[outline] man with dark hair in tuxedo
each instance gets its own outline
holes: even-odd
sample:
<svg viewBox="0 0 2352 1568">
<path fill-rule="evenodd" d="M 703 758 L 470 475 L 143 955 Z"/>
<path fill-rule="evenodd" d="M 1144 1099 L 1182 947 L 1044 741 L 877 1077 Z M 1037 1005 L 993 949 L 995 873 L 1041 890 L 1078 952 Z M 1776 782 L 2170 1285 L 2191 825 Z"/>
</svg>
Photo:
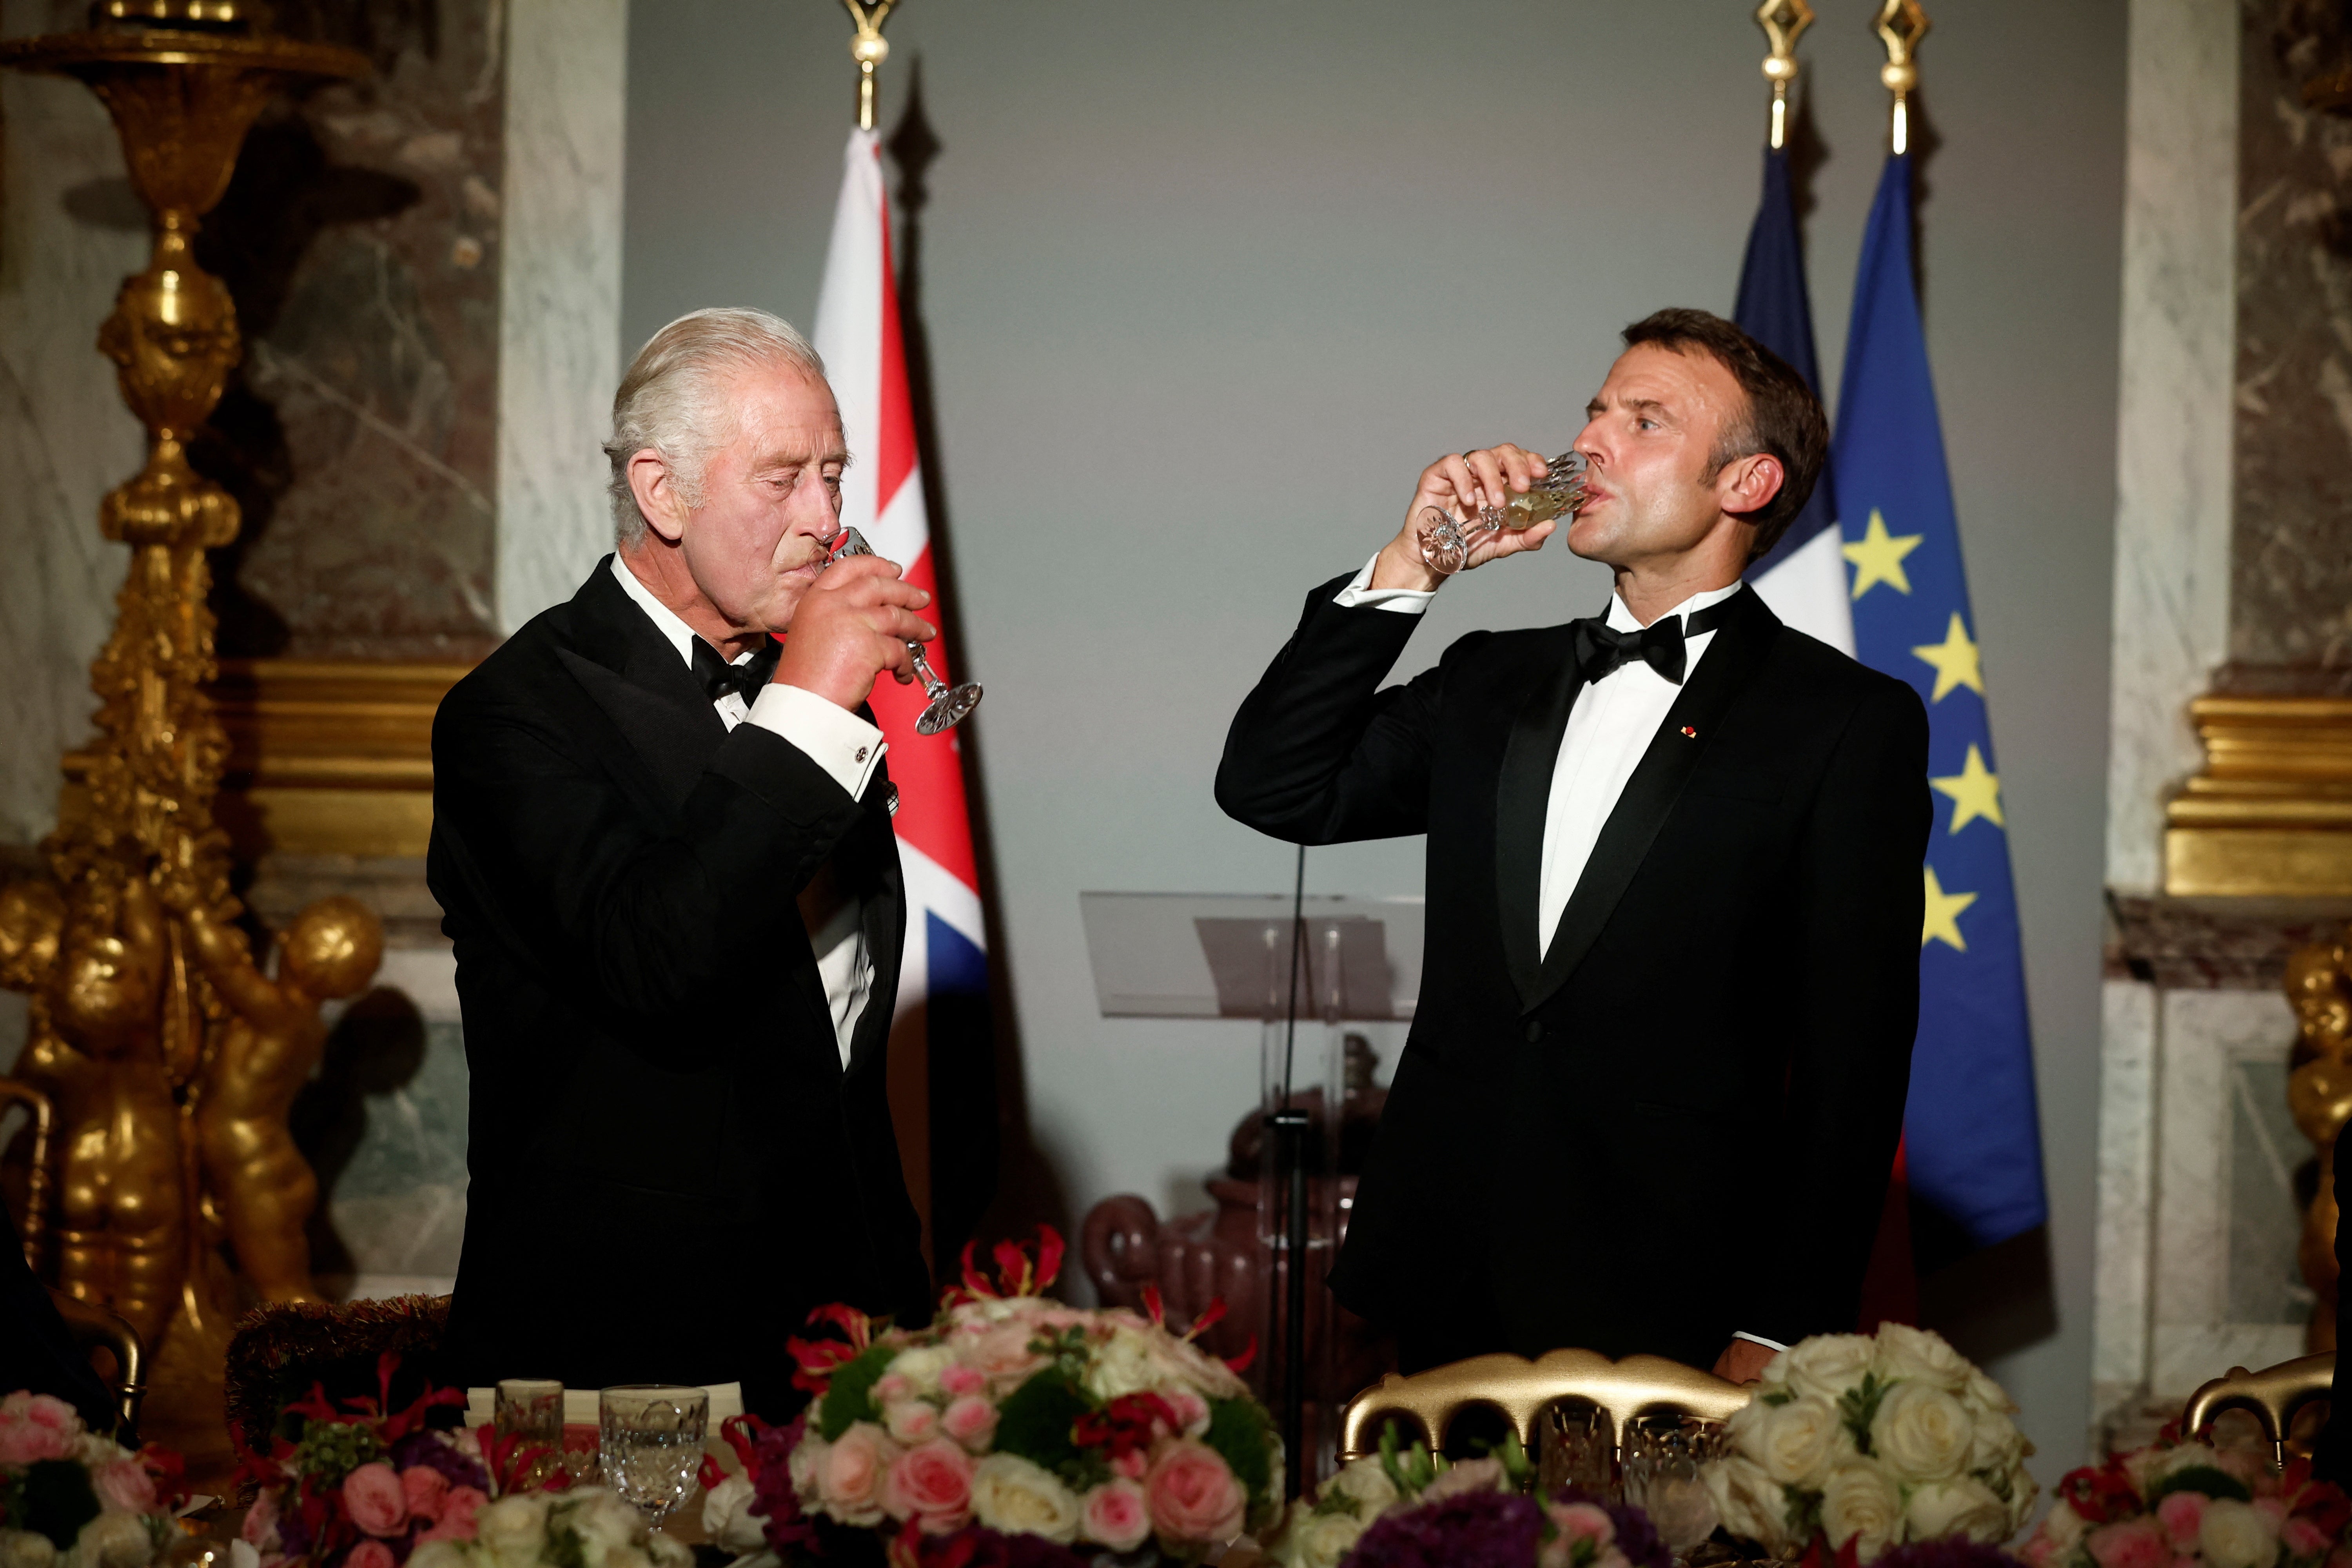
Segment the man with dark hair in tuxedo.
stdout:
<svg viewBox="0 0 2352 1568">
<path fill-rule="evenodd" d="M 1441 580 L 1421 559 L 1418 517 L 1433 505 L 1467 518 L 1544 476 L 1545 458 L 1511 444 L 1441 458 L 1423 471 L 1402 529 L 1359 572 L 1315 589 L 1297 630 L 1234 720 L 1217 781 L 1219 803 L 1240 822 L 1299 844 L 1427 834 L 1427 935 L 1419 1005 L 1360 1188 L 1332 1289 L 1352 1309 L 1397 1333 L 1408 1371 L 1490 1351 L 1655 1352 L 1745 1381 L 1800 1336 L 1850 1330 L 1899 1132 L 1916 1021 L 1927 802 L 1926 712 L 1910 688 L 1784 626 L 1739 579 L 1803 507 L 1827 451 L 1822 408 L 1798 374 L 1733 324 L 1697 310 L 1667 310 L 1632 326 L 1574 447 L 1588 458 L 1587 500 L 1567 527 L 1569 549 L 1612 568 L 1615 591 L 1602 616 L 1541 629 L 1471 633 L 1407 684 L 1381 688 Z M 1555 522 L 1478 543 L 1469 567 L 1543 546 Z"/>
<path fill-rule="evenodd" d="M 572 599 L 535 617 L 450 691 L 434 723 L 435 817 L 427 876 L 454 945 L 471 1080 L 467 1227 L 448 1328 L 449 1374 L 480 1386 L 505 1377 L 554 1378 L 584 1389 L 622 1383 L 740 1384 L 750 1408 L 780 1415 L 793 1404 L 785 1341 L 814 1307 L 836 1300 L 921 1321 L 929 1289 L 885 1097 L 885 1067 L 906 910 L 881 736 L 864 703 L 878 674 L 911 679 L 907 641 L 936 635 L 919 614 L 929 599 L 876 557 L 826 563 L 849 453 L 818 357 L 788 324 L 756 310 L 704 310 L 670 323 L 645 345 L 617 392 L 608 453 L 617 544 Z"/>
</svg>

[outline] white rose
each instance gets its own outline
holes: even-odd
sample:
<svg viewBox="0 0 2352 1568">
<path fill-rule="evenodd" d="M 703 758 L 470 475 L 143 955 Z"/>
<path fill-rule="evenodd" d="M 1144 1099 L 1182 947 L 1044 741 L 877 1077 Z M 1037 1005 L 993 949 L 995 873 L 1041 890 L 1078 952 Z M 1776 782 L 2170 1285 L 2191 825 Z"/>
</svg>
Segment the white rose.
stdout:
<svg viewBox="0 0 2352 1568">
<path fill-rule="evenodd" d="M 58 1554 L 54 1544 L 45 1536 L 35 1532 L 0 1528 L 0 1568 L 52 1568 Z"/>
<path fill-rule="evenodd" d="M 1831 1543 L 1841 1548 L 1849 1541 L 1855 1541 L 1858 1558 L 1866 1563 L 1879 1555 L 1894 1541 L 1902 1514 L 1902 1504 L 1893 1486 L 1878 1467 L 1863 1460 L 1836 1467 L 1822 1490 L 1822 1525 Z"/>
<path fill-rule="evenodd" d="M 1759 1542 L 1778 1552 L 1795 1544 L 1786 1525 L 1786 1501 L 1780 1487 L 1752 1459 L 1736 1454 L 1706 1467 L 1702 1473 L 1724 1527 L 1732 1534 Z"/>
<path fill-rule="evenodd" d="M 104 1511 L 83 1524 L 72 1548 L 62 1556 L 65 1568 L 145 1568 L 155 1554 L 155 1542 L 142 1516 L 118 1511 Z"/>
<path fill-rule="evenodd" d="M 2070 1553 L 2089 1530 L 2089 1522 L 2070 1505 L 2062 1500 L 2053 1506 L 2037 1529 L 2033 1539 L 2051 1542 L 2053 1560 Z M 2029 1507 L 2032 1493 L 2025 1491 Z"/>
<path fill-rule="evenodd" d="M 1029 1460 L 1006 1453 L 992 1453 L 979 1460 L 971 1481 L 973 1514 L 981 1524 L 1004 1533 L 1029 1532 L 1065 1545 L 1074 1542 L 1081 1518 L 1081 1501 L 1058 1478 Z"/>
<path fill-rule="evenodd" d="M 739 1555 L 759 1552 L 766 1545 L 761 1521 L 748 1513 L 748 1504 L 757 1496 L 750 1479 L 742 1475 L 730 1476 L 706 1493 L 702 1512 L 704 1530 L 710 1542 Z"/>
<path fill-rule="evenodd" d="M 259 1568 L 260 1559 L 258 1551 L 252 1543 L 239 1537 L 228 1542 L 228 1554 L 230 1568 Z M 447 1544 L 443 1542 L 421 1542 L 417 1552 L 412 1554 L 412 1562 L 422 1553 L 424 1546 Z M 446 1560 L 436 1559 L 442 1568 L 457 1568 L 457 1563 Z M 425 1568 L 434 1568 L 434 1564 L 428 1563 Z"/>
<path fill-rule="evenodd" d="M 1326 1484 L 1326 1496 L 1335 1490 L 1359 1503 L 1359 1519 L 1368 1521 L 1395 1503 L 1400 1496 L 1381 1460 L 1375 1457 L 1355 1460 L 1344 1468 Z"/>
<path fill-rule="evenodd" d="M 635 1555 L 648 1535 L 645 1517 L 613 1492 L 601 1489 L 583 1489 L 569 1494 L 575 1500 L 563 1521 L 578 1537 L 585 1568 L 604 1568 Z"/>
<path fill-rule="evenodd" d="M 1084 1381 L 1087 1391 L 1104 1401 L 1154 1388 L 1160 1381 L 1148 1343 L 1141 1332 L 1122 1327 L 1114 1329 L 1107 1342 L 1098 1346 L 1092 1356 Z"/>
<path fill-rule="evenodd" d="M 1284 1533 L 1276 1552 L 1276 1560 L 1286 1568 L 1335 1568 L 1353 1548 L 1370 1523 L 1370 1513 L 1360 1520 L 1344 1513 L 1316 1514 L 1300 1506 Z"/>
<path fill-rule="evenodd" d="M 823 1472 L 824 1462 L 830 1447 L 814 1429 L 813 1424 L 788 1456 L 788 1475 L 803 1509 L 813 1509 L 819 1500 L 818 1478 Z"/>
<path fill-rule="evenodd" d="M 1908 1540 L 1930 1540 L 1960 1535 L 1985 1544 L 1997 1544 L 2011 1534 L 2009 1506 L 1982 1482 L 1968 1476 L 1955 1479 L 1926 1482 L 1915 1489 L 1906 1509 Z"/>
<path fill-rule="evenodd" d="M 2269 1568 L 2278 1553 L 2278 1528 L 2268 1516 L 2246 1502 L 2221 1498 L 2208 1504 L 2198 1537 L 2201 1553 L 2209 1568 Z"/>
<path fill-rule="evenodd" d="M 1779 1361 L 1790 1389 L 1834 1402 L 1874 1367 L 1877 1346 L 1868 1335 L 1816 1335 L 1794 1344 Z"/>
<path fill-rule="evenodd" d="M 2011 1469 L 2028 1450 L 2024 1437 L 2006 1414 L 1978 1409 L 1971 1415 L 1971 1437 L 1968 1456 L 1963 1468 L 1971 1472 Z"/>
<path fill-rule="evenodd" d="M 1903 1379 L 1928 1383 L 1955 1394 L 1967 1385 L 1972 1367 L 1942 1337 L 1929 1331 L 1893 1322 L 1882 1323 L 1876 1338 L 1875 1368 L 1883 1380 Z"/>
<path fill-rule="evenodd" d="M 524 1493 L 507 1496 L 480 1508 L 477 1515 L 477 1545 L 501 1568 L 533 1568 L 544 1545 L 551 1500 L 549 1493 Z"/>
<path fill-rule="evenodd" d="M 1906 1380 L 1895 1384 L 1880 1401 L 1871 1429 L 1873 1451 L 1900 1478 L 1916 1480 L 1947 1479 L 1958 1475 L 1970 1452 L 1975 1424 L 1956 1396 L 1931 1383 Z"/>
<path fill-rule="evenodd" d="M 1843 1438 L 1843 1424 L 1831 1403 L 1816 1396 L 1800 1396 L 1776 1407 L 1768 1407 L 1752 1439 L 1743 1445 L 1776 1483 L 1818 1490 L 1834 1460 L 1852 1450 Z"/>
<path fill-rule="evenodd" d="M 644 1552 L 651 1568 L 690 1568 L 695 1559 L 692 1551 L 682 1542 L 666 1534 L 656 1532 L 649 1535 Z M 772 1563 L 780 1562 L 772 1553 L 767 1555 L 768 1562 Z"/>
<path fill-rule="evenodd" d="M 468 1568 L 469 1560 L 466 1544 L 448 1540 L 436 1540 L 418 1542 L 408 1560 L 408 1568 Z M 237 1563 L 234 1568 L 251 1568 L 248 1564 Z M 259 1562 L 257 1554 L 254 1563 Z"/>
<path fill-rule="evenodd" d="M 952 1352 L 943 1345 L 929 1345 L 909 1349 L 901 1352 L 891 1361 L 886 1370 L 886 1375 L 902 1376 L 919 1392 L 929 1392 L 938 1389 L 940 1373 L 955 1360 Z"/>
<path fill-rule="evenodd" d="M 2019 1408 L 2000 1385 L 1978 1368 L 1971 1366 L 1961 1395 L 1972 1407 L 1981 1412 L 1991 1412 L 2006 1415 L 2014 1415 Z"/>
<path fill-rule="evenodd" d="M 2009 1533 L 2012 1535 L 2021 1529 L 2032 1514 L 2039 1491 L 2038 1482 L 2024 1469 L 2021 1463 L 2013 1465 L 2004 1476 L 1997 1474 L 1986 1479 L 1998 1494 L 2005 1481 L 2008 1490 Z M 2029 1443 L 2025 1447 L 2027 1453 L 2032 1450 Z M 2066 1507 L 2064 1511 L 2073 1513 L 2072 1507 Z"/>
</svg>

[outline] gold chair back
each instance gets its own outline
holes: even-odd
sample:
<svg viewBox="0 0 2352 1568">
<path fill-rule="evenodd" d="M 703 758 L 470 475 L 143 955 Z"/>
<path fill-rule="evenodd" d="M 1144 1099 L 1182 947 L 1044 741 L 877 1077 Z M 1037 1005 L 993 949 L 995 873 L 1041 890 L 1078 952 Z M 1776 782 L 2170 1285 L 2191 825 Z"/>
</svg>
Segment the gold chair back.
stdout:
<svg viewBox="0 0 2352 1568">
<path fill-rule="evenodd" d="M 117 1367 L 111 1383 L 116 1394 L 121 1425 L 117 1432 L 125 1437 L 135 1431 L 145 1391 L 146 1363 L 142 1341 L 130 1323 L 112 1310 L 53 1289 L 50 1294 L 77 1347 L 85 1355 L 101 1345 L 111 1352 Z"/>
<path fill-rule="evenodd" d="M 2207 1382 L 2193 1394 L 2183 1411 L 2181 1427 L 2184 1435 L 2196 1436 L 2225 1410 L 2236 1408 L 2252 1411 L 2273 1447 L 2274 1459 L 2283 1469 L 2288 1456 L 2288 1437 L 2295 1415 L 2305 1405 L 2330 1395 L 2336 1369 L 2336 1352 L 2332 1351 L 2289 1361 L 2253 1373 L 2234 1365 L 2223 1376 Z"/>
<path fill-rule="evenodd" d="M 1339 1458 L 1343 1463 L 1378 1449 L 1378 1416 L 1405 1414 L 1420 1420 L 1433 1447 L 1442 1447 L 1452 1422 L 1462 1410 L 1483 1404 L 1499 1409 L 1531 1452 L 1536 1444 L 1535 1423 L 1546 1406 L 1564 1398 L 1585 1399 L 1609 1411 L 1621 1436 L 1637 1415 L 1668 1411 L 1722 1421 L 1748 1403 L 1750 1390 L 1702 1371 L 1655 1355 L 1637 1354 L 1618 1361 L 1581 1349 L 1559 1349 L 1534 1361 L 1506 1352 L 1478 1356 L 1409 1376 L 1391 1373 L 1350 1400 L 1342 1415 Z"/>
<path fill-rule="evenodd" d="M 28 1266 L 38 1273 L 46 1227 L 50 1150 L 54 1127 L 54 1110 L 47 1095 L 14 1079 L 0 1077 L 0 1110 L 12 1103 L 25 1107 L 31 1117 L 32 1135 L 25 1213 L 20 1227 L 23 1247 Z"/>
</svg>

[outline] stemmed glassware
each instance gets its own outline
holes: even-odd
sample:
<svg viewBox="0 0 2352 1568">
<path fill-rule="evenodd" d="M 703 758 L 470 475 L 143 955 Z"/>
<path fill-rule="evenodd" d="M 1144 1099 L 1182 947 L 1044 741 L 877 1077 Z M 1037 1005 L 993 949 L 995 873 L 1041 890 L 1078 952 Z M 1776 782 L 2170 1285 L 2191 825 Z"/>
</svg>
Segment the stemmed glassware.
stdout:
<svg viewBox="0 0 2352 1568">
<path fill-rule="evenodd" d="M 926 736 L 937 734 L 963 720 L 980 704 L 983 689 L 978 683 L 965 682 L 950 688 L 937 676 L 929 664 L 920 643 L 910 640 L 906 644 L 912 657 L 914 670 L 923 682 L 929 703 L 916 722 L 917 733 Z M 835 559 L 875 554 L 856 527 L 845 527 L 836 544 Z"/>
<path fill-rule="evenodd" d="M 1572 514 L 1585 501 L 1586 457 L 1573 450 L 1549 460 L 1546 473 L 1525 492 L 1511 492 L 1505 506 L 1481 508 L 1473 519 L 1456 519 L 1436 505 L 1423 509 L 1417 538 L 1425 563 L 1434 571 L 1448 575 L 1463 570 L 1475 546 L 1505 531 L 1522 530 L 1540 522 Z"/>
<path fill-rule="evenodd" d="M 562 1459 L 564 1386 L 556 1381 L 511 1379 L 499 1381 L 495 1388 L 494 1426 L 500 1438 L 520 1438 L 526 1446 L 544 1450 L 532 1460 L 523 1479 L 526 1487 L 534 1489 L 544 1484 Z"/>
<path fill-rule="evenodd" d="M 604 1483 L 646 1515 L 656 1528 L 695 1490 L 708 1427 L 709 1394 L 703 1388 L 680 1385 L 645 1384 L 607 1386 L 600 1394 L 600 1455 Z"/>
</svg>

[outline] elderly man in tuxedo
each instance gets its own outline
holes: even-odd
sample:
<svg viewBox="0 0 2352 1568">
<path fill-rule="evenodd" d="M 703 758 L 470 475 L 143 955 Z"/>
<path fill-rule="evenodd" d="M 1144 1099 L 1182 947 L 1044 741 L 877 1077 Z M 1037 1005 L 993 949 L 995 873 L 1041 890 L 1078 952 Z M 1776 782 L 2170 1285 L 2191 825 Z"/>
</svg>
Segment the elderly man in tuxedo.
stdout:
<svg viewBox="0 0 2352 1568">
<path fill-rule="evenodd" d="M 588 1389 L 624 1381 L 741 1385 L 750 1407 L 775 1412 L 792 1403 L 784 1337 L 829 1300 L 922 1319 L 929 1289 L 885 1098 L 885 1064 L 905 911 L 882 738 L 864 703 L 877 675 L 910 679 L 907 638 L 928 639 L 927 597 L 879 558 L 827 563 L 849 452 L 819 358 L 787 323 L 759 311 L 712 309 L 674 321 L 644 346 L 617 390 L 608 452 L 617 543 L 570 600 L 533 618 L 449 692 L 434 724 L 435 818 L 427 875 L 454 945 L 471 1080 L 468 1214 L 448 1333 L 449 1373 L 478 1385 L 503 1377 L 547 1377 Z"/>
<path fill-rule="evenodd" d="M 1497 506 L 1545 472 L 1544 458 L 1509 444 L 1440 459 L 1423 471 L 1401 531 L 1360 571 L 1314 589 L 1297 629 L 1233 722 L 1216 787 L 1227 813 L 1272 836 L 1307 844 L 1426 833 L 1427 943 L 1419 1004 L 1331 1282 L 1342 1301 L 1398 1334 L 1408 1370 L 1488 1351 L 1654 1352 L 1748 1380 L 1783 1342 L 1850 1328 L 1899 1131 L 1916 1017 L 1923 852 L 1929 826 L 1926 713 L 1910 688 L 1782 625 L 1740 577 L 1802 508 L 1826 454 L 1820 405 L 1795 372 L 1727 321 L 1676 309 L 1633 325 L 1574 444 L 1589 461 L 1588 500 L 1568 527 L 1569 549 L 1612 568 L 1615 592 L 1601 615 L 1543 629 L 1471 633 L 1405 685 L 1381 687 L 1440 583 L 1415 543 L 1422 509 Z M 1470 566 L 1542 547 L 1555 523 L 1478 545 Z"/>
</svg>

